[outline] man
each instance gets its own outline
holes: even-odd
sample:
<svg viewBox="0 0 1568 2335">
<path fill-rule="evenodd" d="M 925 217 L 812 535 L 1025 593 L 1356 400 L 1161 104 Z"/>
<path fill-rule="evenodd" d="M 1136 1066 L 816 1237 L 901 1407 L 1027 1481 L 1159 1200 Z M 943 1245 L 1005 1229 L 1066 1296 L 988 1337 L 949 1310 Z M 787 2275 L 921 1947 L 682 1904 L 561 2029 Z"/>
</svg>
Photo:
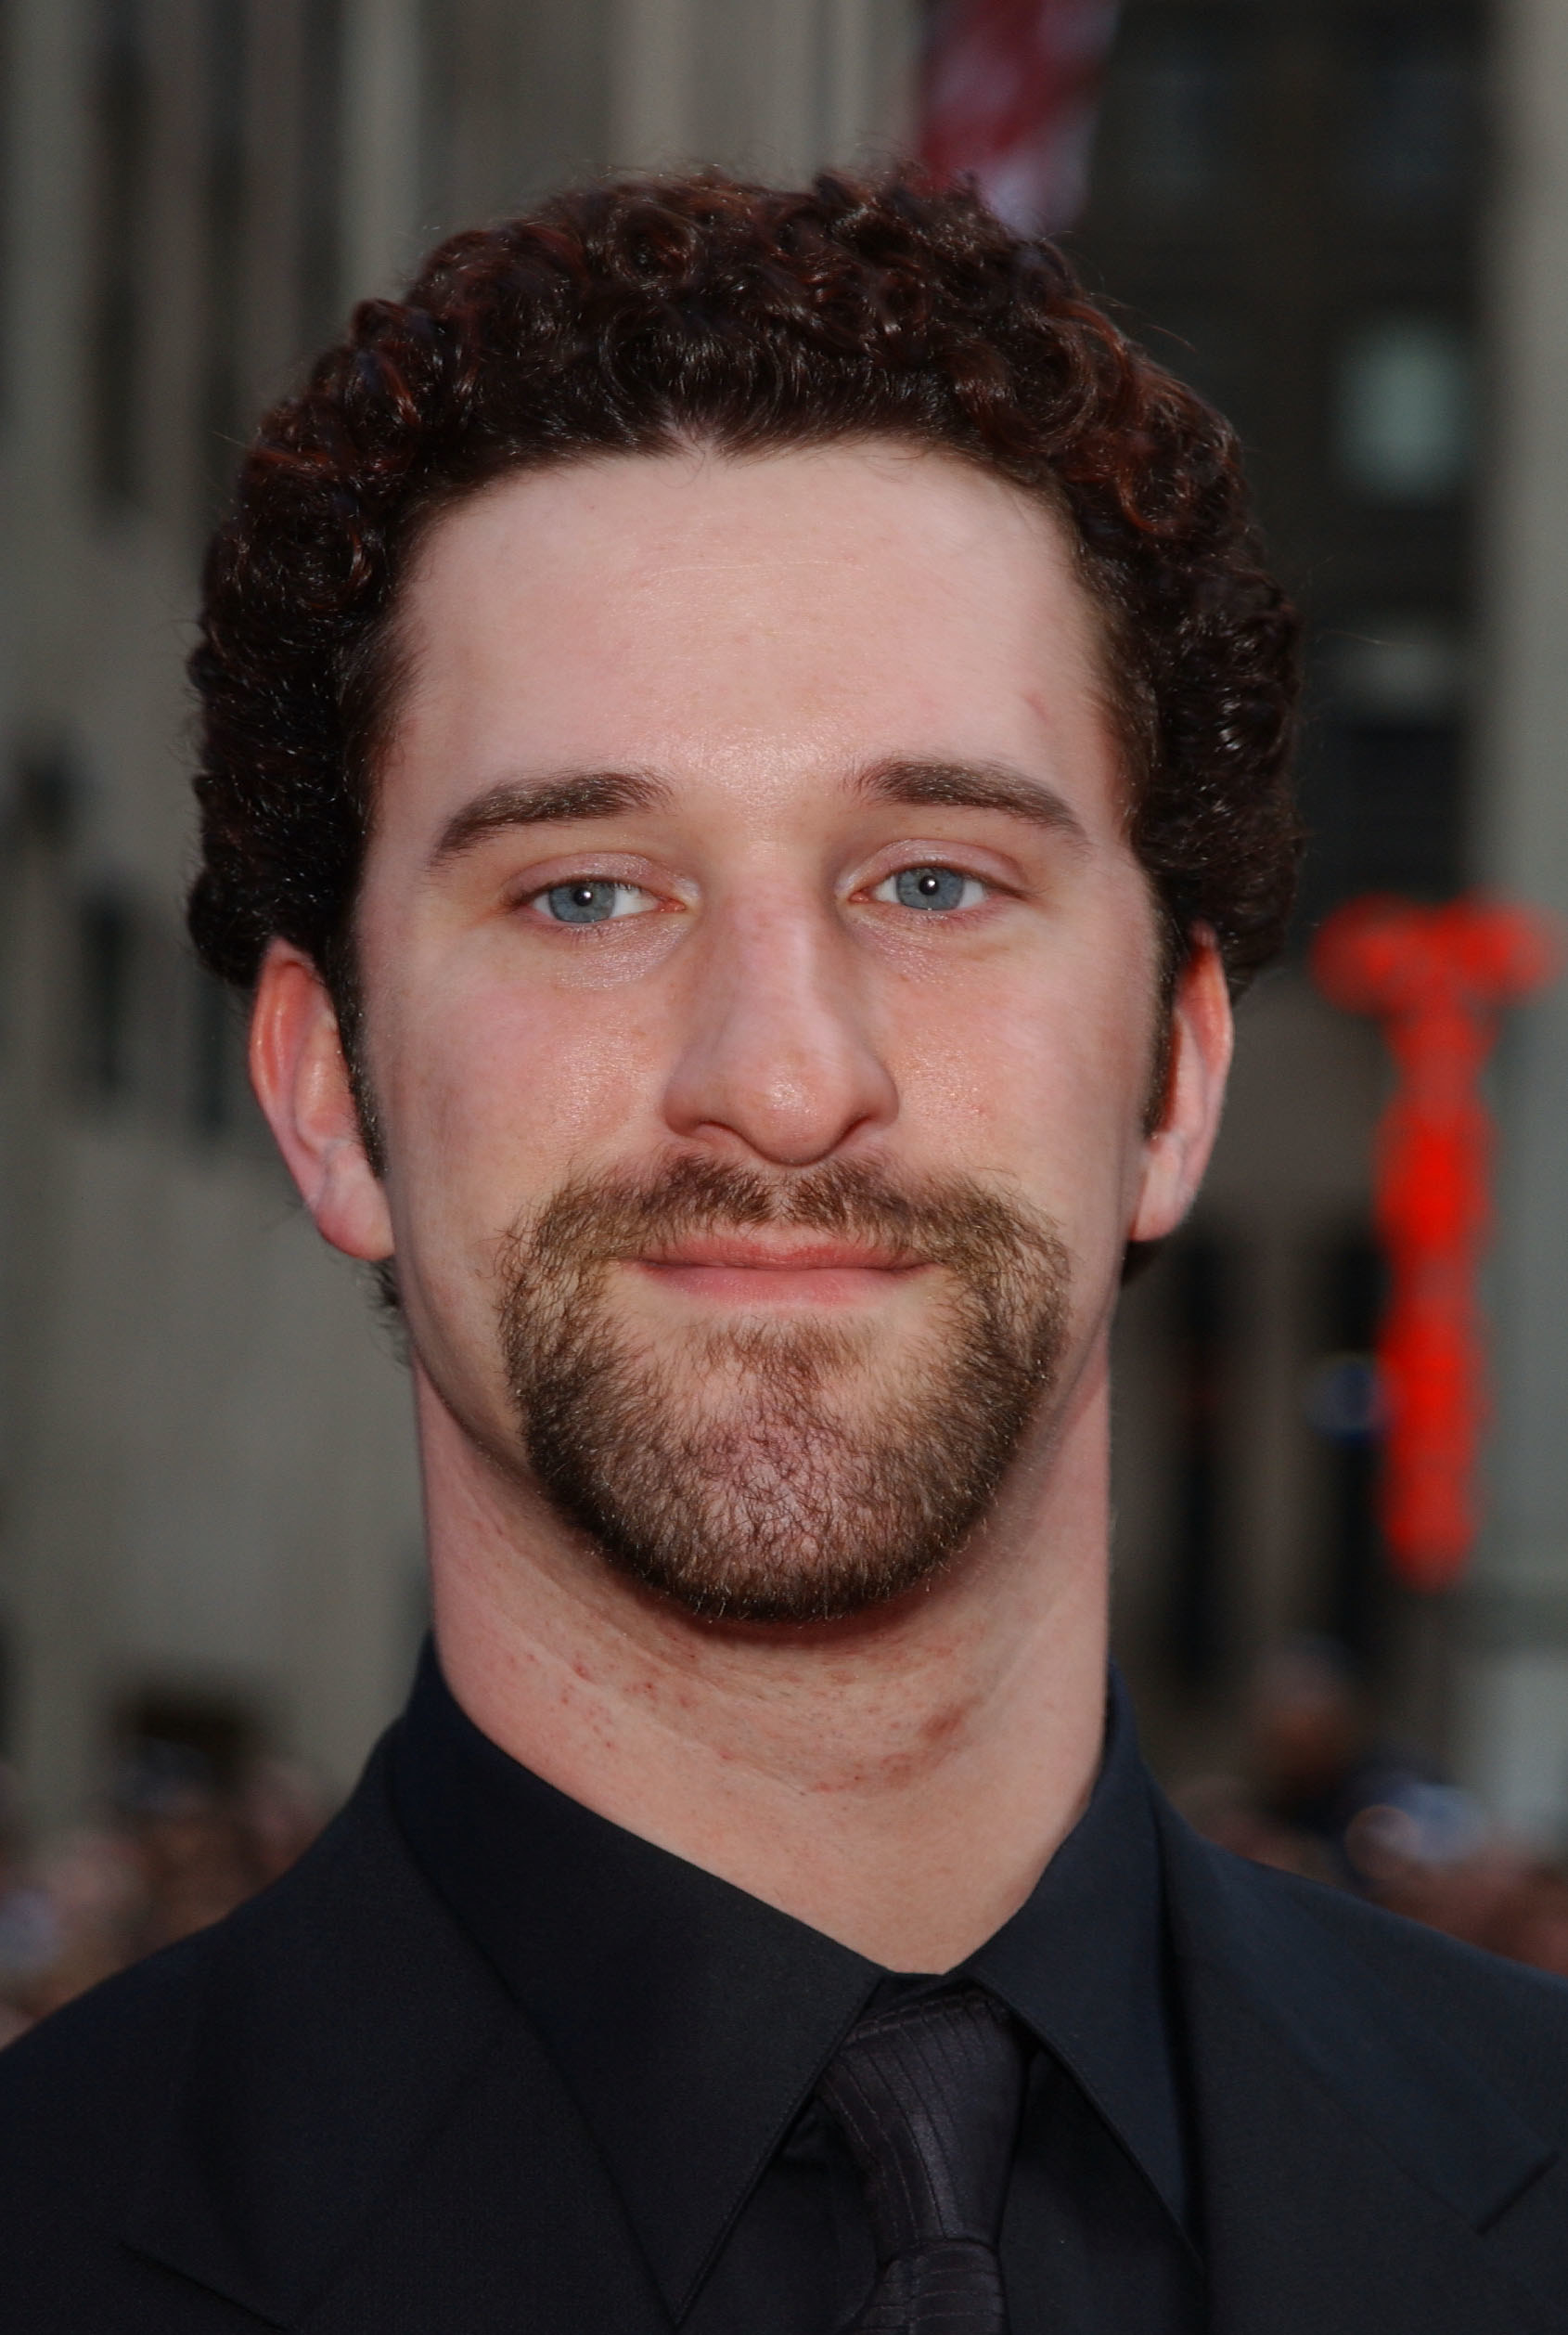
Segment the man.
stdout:
<svg viewBox="0 0 1568 2335">
<path fill-rule="evenodd" d="M 1198 1842 L 1152 1792 L 1106 1665 L 1108 1330 L 1125 1259 L 1180 1222 L 1215 1138 L 1230 1047 L 1229 991 L 1279 944 L 1296 842 L 1284 781 L 1293 685 L 1292 620 L 1257 563 L 1228 432 L 1115 333 L 1051 252 L 1015 241 L 970 200 L 894 182 L 773 195 L 718 179 L 590 188 L 437 252 L 403 303 L 375 303 L 263 431 L 212 559 L 196 676 L 206 716 L 194 934 L 209 964 L 253 991 L 253 1081 L 319 1231 L 379 1274 L 406 1327 L 428 1509 L 435 1636 L 407 1711 L 325 1841 L 262 1900 L 52 2019 L 0 2061 L 4 2323 L 32 2330 L 556 2330 L 1186 2335 L 1198 2329 L 1485 2335 L 1568 2325 L 1568 1993 Z"/>
</svg>

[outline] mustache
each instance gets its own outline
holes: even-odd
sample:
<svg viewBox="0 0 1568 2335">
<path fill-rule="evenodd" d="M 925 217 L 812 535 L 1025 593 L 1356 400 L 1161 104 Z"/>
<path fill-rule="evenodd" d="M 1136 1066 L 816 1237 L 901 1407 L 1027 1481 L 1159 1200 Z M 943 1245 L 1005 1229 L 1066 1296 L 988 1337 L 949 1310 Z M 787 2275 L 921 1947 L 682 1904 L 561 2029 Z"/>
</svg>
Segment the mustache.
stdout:
<svg viewBox="0 0 1568 2335">
<path fill-rule="evenodd" d="M 652 1245 L 767 1225 L 808 1229 L 885 1247 L 905 1262 L 948 1267 L 983 1282 L 1029 1263 L 1057 1265 L 1061 1248 L 1055 1228 L 1016 1201 L 1003 1198 L 971 1178 L 929 1175 L 899 1180 L 875 1163 L 838 1161 L 781 1176 L 728 1162 L 680 1157 L 650 1172 L 615 1171 L 572 1179 L 534 1217 L 515 1226 L 504 1245 L 514 1258 L 525 1253 L 535 1270 L 578 1269 L 636 1257 Z"/>
</svg>

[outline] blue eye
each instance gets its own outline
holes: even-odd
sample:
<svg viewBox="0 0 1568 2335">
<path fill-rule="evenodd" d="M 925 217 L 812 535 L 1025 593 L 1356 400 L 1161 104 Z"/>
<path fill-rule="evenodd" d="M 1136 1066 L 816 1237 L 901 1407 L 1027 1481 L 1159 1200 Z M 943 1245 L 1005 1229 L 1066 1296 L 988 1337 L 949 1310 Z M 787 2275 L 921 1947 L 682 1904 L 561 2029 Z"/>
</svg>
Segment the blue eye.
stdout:
<svg viewBox="0 0 1568 2335">
<path fill-rule="evenodd" d="M 975 905 L 984 897 L 985 886 L 977 880 L 949 867 L 919 866 L 900 870 L 878 885 L 873 897 L 912 909 L 947 911 Z"/>
<path fill-rule="evenodd" d="M 650 903 L 648 895 L 637 886 L 615 880 L 580 879 L 553 886 L 536 897 L 536 903 L 552 921 L 577 925 L 594 924 L 643 912 Z"/>
</svg>

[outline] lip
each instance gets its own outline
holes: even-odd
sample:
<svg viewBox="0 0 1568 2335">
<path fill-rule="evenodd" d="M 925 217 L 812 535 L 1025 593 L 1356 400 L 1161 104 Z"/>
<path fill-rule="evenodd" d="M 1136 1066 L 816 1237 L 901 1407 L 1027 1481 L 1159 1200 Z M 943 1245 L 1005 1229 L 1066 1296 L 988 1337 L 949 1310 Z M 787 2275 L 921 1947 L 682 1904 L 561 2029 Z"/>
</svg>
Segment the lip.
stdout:
<svg viewBox="0 0 1568 2335">
<path fill-rule="evenodd" d="M 693 1236 L 631 1260 L 649 1282 L 692 1302 L 723 1309 L 854 1308 L 875 1302 L 920 1271 L 920 1260 L 872 1244 L 778 1232 Z"/>
<path fill-rule="evenodd" d="M 918 1261 L 902 1253 L 872 1245 L 829 1239 L 794 1239 L 730 1234 L 692 1237 L 645 1254 L 636 1261 L 655 1270 L 752 1271 L 760 1273 L 861 1272 L 910 1271 Z"/>
</svg>

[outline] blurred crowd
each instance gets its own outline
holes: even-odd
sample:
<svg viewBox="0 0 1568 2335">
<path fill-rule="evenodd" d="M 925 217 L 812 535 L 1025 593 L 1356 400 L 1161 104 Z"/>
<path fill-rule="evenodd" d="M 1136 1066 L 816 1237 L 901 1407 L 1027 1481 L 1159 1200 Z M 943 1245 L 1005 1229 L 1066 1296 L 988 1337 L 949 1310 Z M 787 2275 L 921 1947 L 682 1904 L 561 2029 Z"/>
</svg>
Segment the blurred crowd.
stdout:
<svg viewBox="0 0 1568 2335">
<path fill-rule="evenodd" d="M 1243 1855 L 1352 1891 L 1488 1950 L 1568 1978 L 1568 1865 L 1546 1860 L 1501 1836 L 1472 1797 L 1378 1737 L 1352 1673 L 1331 1644 L 1301 1640 L 1271 1657 L 1257 1674 L 1247 1705 L 1243 1758 L 1235 1773 L 1191 1780 L 1174 1794 L 1184 1813 L 1203 1834 Z M 232 1744 L 195 1742 L 142 1731 L 121 1754 L 100 1820 L 45 1843 L 29 1842 L 15 1780 L 0 1766 L 0 2043 L 129 1962 L 214 1921 L 285 1870 L 316 1836 L 328 1810 L 304 1770 Z"/>
<path fill-rule="evenodd" d="M 1304 1638 L 1270 1656 L 1254 1678 L 1245 1716 L 1242 1761 L 1236 1773 L 1190 1780 L 1172 1795 L 1188 1819 L 1209 1838 L 1254 1860 L 1349 1890 L 1479 1947 L 1568 1978 L 1568 1863 L 1543 1856 L 1502 1833 L 1477 1800 L 1401 1748 L 1380 1738 L 1354 1672 L 1332 1643 Z"/>
<path fill-rule="evenodd" d="M 119 1760 L 101 1819 L 46 1842 L 29 1841 L 14 1776 L 0 1766 L 0 2045 L 11 2041 L 30 2024 L 125 1965 L 217 1919 L 289 1867 L 320 1830 L 327 1813 L 322 1796 L 305 1771 L 275 1759 L 251 1755 L 231 1763 L 186 1741 L 140 1738 Z"/>
</svg>

